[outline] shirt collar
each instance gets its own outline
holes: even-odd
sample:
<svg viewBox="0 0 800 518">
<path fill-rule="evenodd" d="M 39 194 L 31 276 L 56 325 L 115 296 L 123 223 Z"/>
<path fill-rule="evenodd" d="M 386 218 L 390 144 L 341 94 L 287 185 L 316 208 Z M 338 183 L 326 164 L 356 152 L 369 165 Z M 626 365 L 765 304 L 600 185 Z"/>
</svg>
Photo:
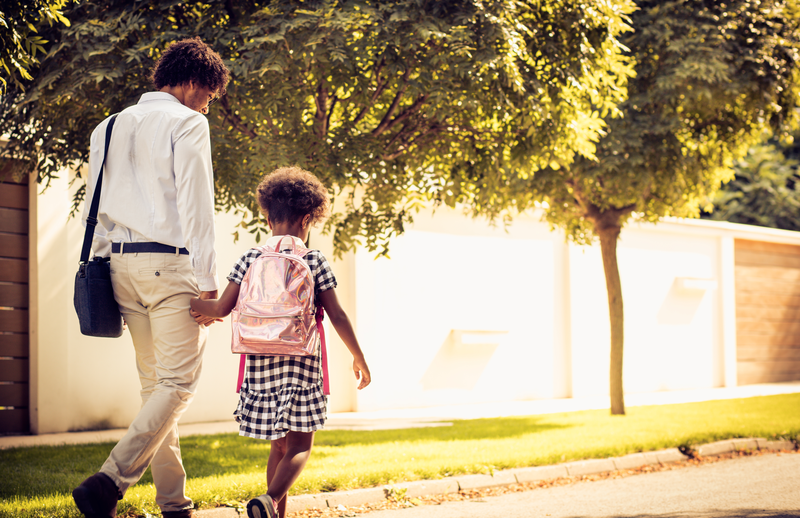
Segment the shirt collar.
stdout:
<svg viewBox="0 0 800 518">
<path fill-rule="evenodd" d="M 142 94 L 138 102 L 139 105 L 146 102 L 159 101 L 169 101 L 176 102 L 180 104 L 180 101 L 174 96 L 168 93 L 159 91 L 157 92 L 149 92 Z"/>
</svg>

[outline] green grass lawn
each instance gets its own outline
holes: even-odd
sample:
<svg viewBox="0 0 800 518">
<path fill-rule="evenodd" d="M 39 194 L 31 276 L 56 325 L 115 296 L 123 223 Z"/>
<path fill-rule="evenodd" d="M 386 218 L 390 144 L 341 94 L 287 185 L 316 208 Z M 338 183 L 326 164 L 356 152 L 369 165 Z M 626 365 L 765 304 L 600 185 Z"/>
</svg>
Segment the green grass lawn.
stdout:
<svg viewBox="0 0 800 518">
<path fill-rule="evenodd" d="M 785 395 L 674 405 L 631 407 L 627 416 L 610 416 L 607 409 L 524 417 L 454 421 L 452 426 L 378 431 L 322 431 L 317 434 L 310 461 L 290 494 L 298 494 L 342 490 L 470 473 L 486 473 L 507 468 L 543 465 L 588 458 L 601 458 L 686 445 L 697 445 L 722 439 L 739 437 L 792 438 L 800 437 L 800 394 Z M 23 448 L 0 451 L 0 517 L 80 517 L 71 499 L 71 490 L 100 467 L 114 444 Z M 265 491 L 265 469 L 270 442 L 224 434 L 186 437 L 181 440 L 184 462 L 188 475 L 187 492 L 199 508 L 237 504 Z M 139 516 L 159 513 L 154 503 L 155 493 L 149 471 L 120 503 L 120 515 Z"/>
</svg>

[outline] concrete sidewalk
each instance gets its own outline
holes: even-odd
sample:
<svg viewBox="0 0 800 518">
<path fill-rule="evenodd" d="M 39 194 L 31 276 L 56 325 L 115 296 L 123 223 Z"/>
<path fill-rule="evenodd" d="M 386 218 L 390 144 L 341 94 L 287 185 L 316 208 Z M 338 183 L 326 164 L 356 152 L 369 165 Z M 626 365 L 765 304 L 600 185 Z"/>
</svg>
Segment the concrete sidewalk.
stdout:
<svg viewBox="0 0 800 518">
<path fill-rule="evenodd" d="M 527 491 L 499 491 L 500 495 L 463 499 L 446 499 L 438 505 L 412 505 L 371 512 L 361 518 L 650 518 L 800 518 L 800 486 L 796 483 L 800 475 L 800 454 L 765 453 L 697 465 L 688 465 L 675 469 L 656 469 L 651 473 L 622 477 L 594 476 L 594 480 L 552 485 Z M 197 518 L 225 518 L 221 512 L 216 515 L 201 515 Z M 351 516 L 356 513 L 339 512 L 336 516 Z M 228 513 L 231 518 L 237 515 Z"/>
<path fill-rule="evenodd" d="M 371 430 L 434 426 L 448 426 L 452 420 L 537 415 L 595 409 L 606 409 L 610 407 L 609 397 L 558 399 L 488 403 L 424 408 L 387 410 L 368 412 L 329 413 L 325 430 Z M 751 385 L 728 388 L 719 388 L 635 394 L 625 394 L 626 407 L 696 402 L 793 393 L 800 393 L 800 382 Z M 124 435 L 126 429 L 0 437 L 0 449 L 21 447 L 116 442 Z M 230 420 L 219 422 L 179 424 L 180 436 L 238 433 L 238 423 Z"/>
</svg>

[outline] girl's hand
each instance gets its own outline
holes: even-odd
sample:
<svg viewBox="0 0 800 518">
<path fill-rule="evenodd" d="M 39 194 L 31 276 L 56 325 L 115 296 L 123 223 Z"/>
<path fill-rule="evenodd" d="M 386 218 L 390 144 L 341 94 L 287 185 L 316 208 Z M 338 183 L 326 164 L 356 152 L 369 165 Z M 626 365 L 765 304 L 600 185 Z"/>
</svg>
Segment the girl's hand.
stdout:
<svg viewBox="0 0 800 518">
<path fill-rule="evenodd" d="M 354 375 L 358 381 L 360 378 L 360 382 L 357 388 L 360 390 L 364 388 L 369 385 L 371 381 L 371 377 L 369 369 L 363 357 L 359 358 L 355 358 L 353 364 Z"/>
<path fill-rule="evenodd" d="M 194 297 L 196 298 L 191 299 L 190 304 L 191 306 L 189 311 L 191 316 L 194 318 L 197 324 L 205 326 L 209 326 L 216 322 L 220 322 L 223 320 L 221 319 L 207 316 L 200 313 L 193 308 L 199 303 L 203 304 L 202 303 L 200 298 Z"/>
<path fill-rule="evenodd" d="M 223 320 L 221 319 L 210 317 L 205 316 L 191 309 L 190 310 L 190 314 L 195 320 L 199 325 L 208 326 L 216 322 L 222 322 Z"/>
</svg>

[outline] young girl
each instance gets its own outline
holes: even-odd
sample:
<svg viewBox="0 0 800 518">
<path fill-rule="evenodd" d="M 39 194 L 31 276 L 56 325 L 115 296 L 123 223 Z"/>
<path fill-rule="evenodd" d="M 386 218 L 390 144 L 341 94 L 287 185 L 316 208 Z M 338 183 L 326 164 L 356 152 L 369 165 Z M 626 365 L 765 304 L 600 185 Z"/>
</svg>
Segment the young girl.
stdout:
<svg viewBox="0 0 800 518">
<path fill-rule="evenodd" d="M 266 518 L 285 517 L 288 490 L 297 479 L 309 458 L 315 431 L 322 427 L 326 418 L 326 398 L 323 394 L 319 356 L 270 356 L 248 355 L 244 382 L 240 390 L 240 398 L 234 416 L 240 424 L 240 435 L 272 440 L 267 468 L 267 493 L 251 500 L 246 507 L 249 518 Z M 258 202 L 268 221 L 273 237 L 266 242 L 267 246 L 275 246 L 282 236 L 291 236 L 299 246 L 307 240 L 309 228 L 324 219 L 329 213 L 328 191 L 315 176 L 297 167 L 278 169 L 265 177 L 257 188 Z M 354 357 L 353 368 L 360 390 L 371 382 L 370 372 L 349 320 L 339 303 L 334 289 L 337 284 L 326 258 L 318 251 L 312 249 L 304 258 L 315 280 L 315 303 L 323 307 L 334 328 Z M 245 272 L 261 252 L 257 249 L 250 249 L 236 263 L 228 277 L 229 283 L 219 299 L 203 300 L 196 298 L 191 301 L 192 314 L 197 320 L 224 317 L 234 308 Z"/>
</svg>

